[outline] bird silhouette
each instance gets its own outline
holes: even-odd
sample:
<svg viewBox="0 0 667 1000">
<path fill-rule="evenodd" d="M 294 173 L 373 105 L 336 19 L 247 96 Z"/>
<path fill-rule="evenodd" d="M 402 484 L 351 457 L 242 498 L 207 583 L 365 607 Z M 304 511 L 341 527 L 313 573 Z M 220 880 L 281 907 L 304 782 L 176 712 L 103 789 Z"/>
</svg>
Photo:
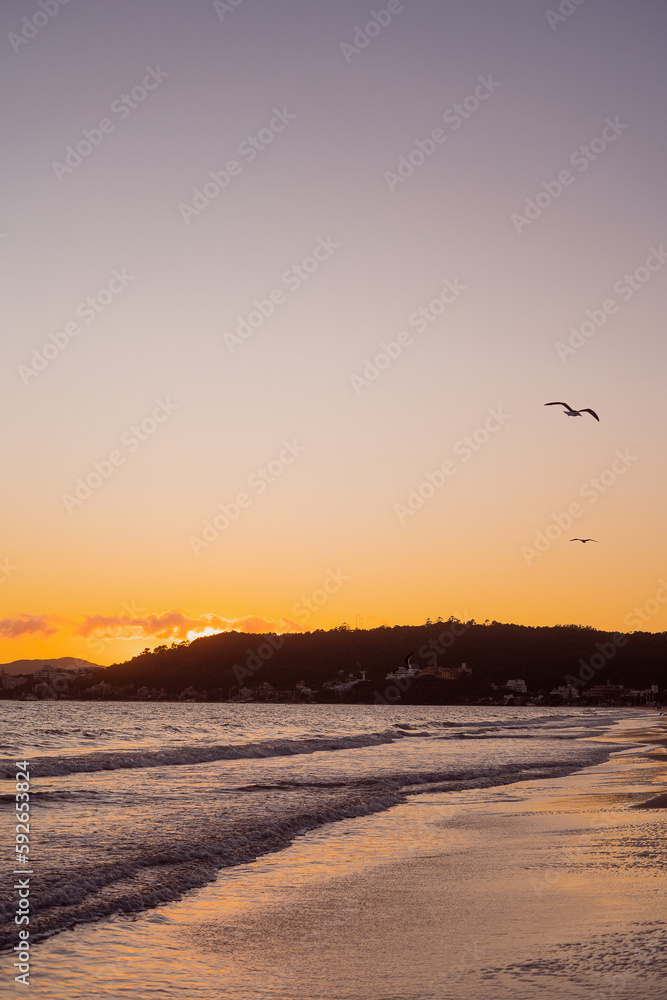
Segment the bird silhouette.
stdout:
<svg viewBox="0 0 667 1000">
<path fill-rule="evenodd" d="M 580 416 L 584 413 L 590 413 L 599 423 L 599 417 L 595 411 L 589 408 L 583 408 L 580 410 L 573 409 L 569 404 L 562 402 L 550 402 L 543 405 L 560 405 L 565 407 L 565 415 L 570 416 Z"/>
<path fill-rule="evenodd" d="M 584 543 L 591 541 L 595 542 L 599 541 L 591 538 L 573 538 L 569 540 L 572 541 L 579 541 L 583 543 Z"/>
</svg>

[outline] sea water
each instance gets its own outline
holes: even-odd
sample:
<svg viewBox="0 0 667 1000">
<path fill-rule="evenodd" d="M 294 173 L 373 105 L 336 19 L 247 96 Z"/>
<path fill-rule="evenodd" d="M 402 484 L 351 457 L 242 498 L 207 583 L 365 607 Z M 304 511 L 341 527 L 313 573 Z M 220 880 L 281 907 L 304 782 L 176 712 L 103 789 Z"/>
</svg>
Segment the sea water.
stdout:
<svg viewBox="0 0 667 1000">
<path fill-rule="evenodd" d="M 315 705 L 63 702 L 2 702 L 0 712 L 2 793 L 0 799 L 0 833 L 7 852 L 15 840 L 15 761 L 30 761 L 30 933 L 33 942 L 71 927 L 124 914 L 140 914 L 214 881 L 218 873 L 284 849 L 300 835 L 346 819 L 381 813 L 423 792 L 452 793 L 562 775 L 606 759 L 618 745 L 606 734 L 613 723 L 631 713 L 615 708 Z M 3 948 L 16 944 L 14 877 L 6 864 L 0 882 Z"/>
</svg>

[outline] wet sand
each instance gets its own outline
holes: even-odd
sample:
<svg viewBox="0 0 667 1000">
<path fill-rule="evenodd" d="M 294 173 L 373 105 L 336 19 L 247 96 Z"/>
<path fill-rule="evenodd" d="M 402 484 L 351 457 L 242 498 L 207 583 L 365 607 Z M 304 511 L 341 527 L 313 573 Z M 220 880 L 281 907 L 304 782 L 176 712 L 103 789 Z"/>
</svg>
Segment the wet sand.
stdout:
<svg viewBox="0 0 667 1000">
<path fill-rule="evenodd" d="M 236 1000 L 455 1000 L 665 1000 L 661 955 L 667 943 L 667 813 L 650 802 L 667 800 L 667 754 L 658 740 L 662 730 L 630 731 L 629 741 L 651 744 L 563 778 L 451 794 L 422 794 L 386 813 L 340 822 L 299 837 L 289 849 L 224 873 L 213 885 L 137 920 L 123 918 L 74 930 L 37 947 L 34 968 L 34 993 L 49 1000 L 113 997 Z"/>
</svg>

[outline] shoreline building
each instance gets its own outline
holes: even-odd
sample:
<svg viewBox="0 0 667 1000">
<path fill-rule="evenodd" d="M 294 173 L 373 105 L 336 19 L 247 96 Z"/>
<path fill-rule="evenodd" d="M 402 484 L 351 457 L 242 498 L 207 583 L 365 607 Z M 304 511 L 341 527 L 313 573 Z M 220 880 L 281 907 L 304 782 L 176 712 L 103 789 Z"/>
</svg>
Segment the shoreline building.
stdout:
<svg viewBox="0 0 667 1000">
<path fill-rule="evenodd" d="M 399 681 L 416 679 L 421 676 L 431 676 L 444 680 L 457 681 L 464 677 L 472 677 L 472 670 L 463 662 L 460 667 L 440 666 L 434 661 L 424 667 L 417 667 L 410 662 L 413 654 L 406 658 L 404 665 L 389 673 L 385 676 L 385 680 Z"/>
</svg>

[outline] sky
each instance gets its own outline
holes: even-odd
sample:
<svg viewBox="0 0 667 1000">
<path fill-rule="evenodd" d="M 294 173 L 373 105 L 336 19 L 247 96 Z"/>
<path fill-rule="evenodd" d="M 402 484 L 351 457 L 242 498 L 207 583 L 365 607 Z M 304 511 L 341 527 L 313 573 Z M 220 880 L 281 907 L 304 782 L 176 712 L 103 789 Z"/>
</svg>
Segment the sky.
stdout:
<svg viewBox="0 0 667 1000">
<path fill-rule="evenodd" d="M 397 0 L 320 2 L 251 0 L 19 0 L 0 9 L 4 181 L 0 225 L 4 363 L 0 372 L 4 454 L 0 544 L 0 661 L 73 655 L 103 664 L 126 660 L 145 648 L 231 629 L 253 632 L 421 623 L 439 616 L 535 625 L 582 624 L 610 630 L 667 631 L 664 311 L 667 283 L 665 198 L 665 8 L 659 0 Z M 551 400 L 596 411 L 572 418 Z"/>
</svg>

